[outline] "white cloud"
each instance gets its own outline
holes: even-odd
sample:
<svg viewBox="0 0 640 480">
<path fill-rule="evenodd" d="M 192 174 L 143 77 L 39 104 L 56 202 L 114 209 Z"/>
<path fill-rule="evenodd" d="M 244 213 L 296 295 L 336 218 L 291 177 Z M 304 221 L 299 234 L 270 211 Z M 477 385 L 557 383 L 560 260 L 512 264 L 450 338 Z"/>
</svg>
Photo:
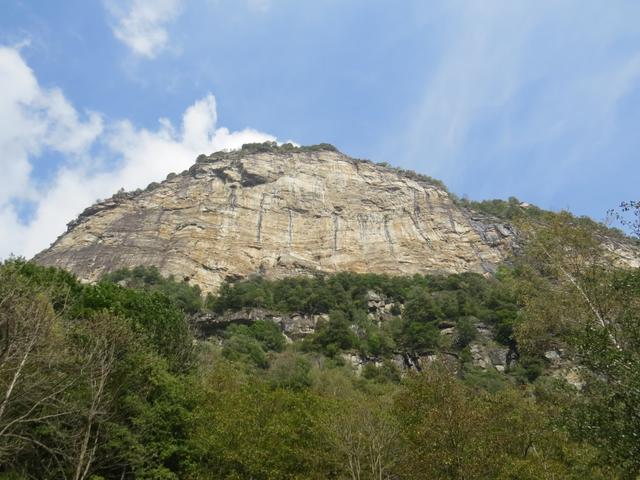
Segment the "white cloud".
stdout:
<svg viewBox="0 0 640 480">
<path fill-rule="evenodd" d="M 0 94 L 0 161 L 3 165 L 3 174 L 0 178 L 0 205 L 4 204 L 10 197 L 18 195 L 28 199 L 35 195 L 29 180 L 31 169 L 29 157 L 38 155 L 46 148 L 66 154 L 69 159 L 80 159 L 102 131 L 103 123 L 100 115 L 89 111 L 82 120 L 78 113 L 66 100 L 59 90 L 48 90 L 40 88 L 33 73 L 15 49 L 0 47 Z"/>
<path fill-rule="evenodd" d="M 97 112 L 80 115 L 59 90 L 43 89 L 16 49 L 0 47 L 0 131 L 0 168 L 0 259 L 12 254 L 29 257 L 46 247 L 64 230 L 67 223 L 98 198 L 108 197 L 122 187 L 128 190 L 145 187 L 149 182 L 162 180 L 170 172 L 179 172 L 189 167 L 200 153 L 237 148 L 245 143 L 275 140 L 273 136 L 250 129 L 233 132 L 217 125 L 216 99 L 210 94 L 197 101 L 184 112 L 181 125 L 176 127 L 168 119 L 161 119 L 156 129 L 138 128 L 129 121 L 106 122 Z M 42 186 L 42 179 L 35 181 L 34 162 L 51 153 L 64 155 L 65 160 Z M 33 206 L 33 214 L 26 224 L 15 207 L 26 202 Z"/>
<path fill-rule="evenodd" d="M 105 5 L 115 22 L 112 28 L 115 37 L 129 47 L 135 54 L 149 58 L 154 58 L 166 47 L 169 38 L 167 30 L 167 26 L 181 13 L 181 0 L 105 0 Z"/>
</svg>

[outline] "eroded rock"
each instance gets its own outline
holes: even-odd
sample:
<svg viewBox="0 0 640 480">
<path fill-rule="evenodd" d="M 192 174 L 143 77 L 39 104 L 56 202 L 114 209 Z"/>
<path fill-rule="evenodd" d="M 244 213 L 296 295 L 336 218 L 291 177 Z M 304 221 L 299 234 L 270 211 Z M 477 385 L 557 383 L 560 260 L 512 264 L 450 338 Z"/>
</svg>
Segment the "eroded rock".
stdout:
<svg viewBox="0 0 640 480">
<path fill-rule="evenodd" d="M 510 253 L 512 234 L 509 226 L 485 216 L 474 216 L 457 206 L 445 190 L 421 177 L 364 161 L 358 161 L 330 149 L 314 151 L 271 152 L 251 153 L 243 151 L 201 156 L 193 167 L 179 175 L 169 175 L 164 182 L 151 184 L 145 191 L 120 192 L 112 198 L 87 208 L 52 246 L 34 257 L 38 263 L 57 266 L 70 270 L 86 281 L 96 281 L 103 274 L 120 268 L 140 265 L 157 266 L 162 274 L 188 277 L 205 291 L 215 291 L 225 280 L 259 274 L 272 278 L 320 272 L 330 273 L 344 271 L 410 275 L 417 273 L 491 271 Z"/>
</svg>

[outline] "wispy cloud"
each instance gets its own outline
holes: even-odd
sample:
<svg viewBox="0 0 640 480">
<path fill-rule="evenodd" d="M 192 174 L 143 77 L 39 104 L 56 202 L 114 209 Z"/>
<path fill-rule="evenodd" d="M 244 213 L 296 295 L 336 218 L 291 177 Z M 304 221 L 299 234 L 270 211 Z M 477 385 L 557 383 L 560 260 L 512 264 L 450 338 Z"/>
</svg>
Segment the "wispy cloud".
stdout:
<svg viewBox="0 0 640 480">
<path fill-rule="evenodd" d="M 258 13 L 265 13 L 269 11 L 271 7 L 271 0 L 246 0 L 249 10 Z"/>
<path fill-rule="evenodd" d="M 215 96 L 209 94 L 186 109 L 178 126 L 166 119 L 161 119 L 156 129 L 137 128 L 129 119 L 109 123 L 97 112 L 79 113 L 60 90 L 43 88 L 18 51 L 12 48 L 0 47 L 0 132 L 0 164 L 3 174 L 0 178 L 0 259 L 12 253 L 29 257 L 46 247 L 64 230 L 65 224 L 98 198 L 108 197 L 120 188 L 129 190 L 146 186 L 149 182 L 162 180 L 168 172 L 179 172 L 189 167 L 198 154 L 239 147 L 245 143 L 275 140 L 273 136 L 251 129 L 232 131 L 218 125 Z M 66 160 L 58 165 L 46 184 L 42 185 L 34 180 L 34 164 L 37 159 L 47 154 L 63 154 Z M 20 213 L 20 205 L 31 205 L 32 214 L 28 222 Z"/>
<path fill-rule="evenodd" d="M 129 47 L 134 54 L 148 58 L 154 58 L 167 47 L 169 36 L 166 27 L 180 14 L 182 7 L 182 0 L 103 0 L 107 10 L 113 19 L 112 30 L 116 38 Z"/>
<path fill-rule="evenodd" d="M 620 8 L 610 8 L 599 3 L 568 0 L 557 2 L 513 2 L 491 0 L 484 2 L 451 2 L 442 21 L 446 27 L 441 50 L 425 82 L 424 92 L 410 112 L 406 140 L 410 152 L 407 157 L 431 173 L 453 179 L 477 174 L 481 162 L 486 168 L 484 177 L 475 181 L 489 184 L 499 176 L 502 182 L 517 181 L 528 182 L 528 188 L 544 189 L 549 197 L 570 178 L 572 169 L 598 165 L 603 153 L 614 144 L 619 106 L 630 93 L 638 89 L 640 78 L 640 49 L 629 48 L 629 39 L 638 38 L 640 30 L 627 20 L 640 12 L 638 4 L 621 2 Z M 556 176 L 537 188 L 530 180 L 544 178 L 544 171 L 556 171 Z"/>
<path fill-rule="evenodd" d="M 413 141 L 414 150 L 427 144 L 434 149 L 434 158 L 446 159 L 452 156 L 463 143 L 466 135 L 476 118 L 489 108 L 498 108 L 510 99 L 518 87 L 518 56 L 531 28 L 522 22 L 523 13 L 516 3 L 502 4 L 504 8 L 493 8 L 490 2 L 473 2 L 458 10 L 452 7 L 449 12 L 451 22 L 444 49 L 427 85 L 423 96 L 417 103 L 409 136 Z"/>
</svg>

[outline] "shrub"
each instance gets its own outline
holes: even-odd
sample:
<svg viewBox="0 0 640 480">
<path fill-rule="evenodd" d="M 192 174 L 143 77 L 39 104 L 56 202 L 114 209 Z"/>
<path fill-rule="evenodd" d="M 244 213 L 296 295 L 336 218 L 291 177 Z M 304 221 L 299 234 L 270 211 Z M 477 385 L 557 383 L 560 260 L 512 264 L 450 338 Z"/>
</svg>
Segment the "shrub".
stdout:
<svg viewBox="0 0 640 480">
<path fill-rule="evenodd" d="M 462 349 L 468 346 L 477 336 L 477 329 L 475 325 L 475 320 L 478 320 L 473 317 L 462 317 L 457 321 L 456 328 L 456 335 L 455 339 L 454 344 L 457 348 Z"/>
<path fill-rule="evenodd" d="M 250 363 L 260 368 L 264 369 L 268 368 L 269 364 L 266 354 L 259 341 L 249 336 L 243 335 L 232 335 L 225 343 L 223 350 L 223 356 L 228 359 L 234 361 L 241 361 L 246 363 Z"/>
<path fill-rule="evenodd" d="M 138 290 L 142 290 L 161 293 L 172 300 L 180 309 L 187 313 L 192 314 L 200 311 L 203 307 L 203 302 L 201 290 L 197 285 L 191 285 L 185 281 L 176 281 L 173 276 L 163 277 L 155 266 L 146 267 L 144 266 L 137 266 L 132 269 L 124 268 L 105 275 L 100 280 L 104 282 L 114 283 Z"/>
<path fill-rule="evenodd" d="M 254 339 L 259 342 L 262 348 L 266 351 L 274 351 L 279 352 L 283 350 L 285 346 L 285 339 L 278 326 L 270 321 L 259 320 L 249 325 L 230 325 L 225 331 L 225 337 L 229 338 L 240 335 L 246 336 Z"/>
<path fill-rule="evenodd" d="M 287 388 L 295 390 L 300 390 L 311 386 L 312 382 L 310 374 L 311 370 L 311 363 L 303 356 L 295 352 L 287 351 L 276 357 L 271 363 L 268 374 L 269 383 L 274 387 L 281 388 Z"/>
<path fill-rule="evenodd" d="M 319 326 L 315 334 L 308 340 L 306 344 L 308 348 L 322 352 L 331 357 L 335 356 L 339 351 L 352 349 L 357 346 L 359 342 L 357 337 L 351 328 L 351 323 L 345 313 L 338 310 L 330 312 L 330 320 Z"/>
</svg>

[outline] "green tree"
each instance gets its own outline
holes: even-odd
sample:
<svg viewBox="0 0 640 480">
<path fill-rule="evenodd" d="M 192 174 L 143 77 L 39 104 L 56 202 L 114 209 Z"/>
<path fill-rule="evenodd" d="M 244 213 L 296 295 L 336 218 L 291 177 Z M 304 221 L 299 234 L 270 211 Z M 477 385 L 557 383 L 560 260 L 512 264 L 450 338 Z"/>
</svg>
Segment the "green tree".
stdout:
<svg viewBox="0 0 640 480">
<path fill-rule="evenodd" d="M 322 423 L 327 436 L 349 478 L 353 480 L 376 480 L 396 478 L 397 465 L 401 460 L 400 427 L 396 418 L 392 413 L 389 398 L 383 395 L 375 396 L 358 391 L 352 391 L 333 400 L 333 408 L 326 410 Z"/>
<path fill-rule="evenodd" d="M 311 386 L 312 382 L 311 375 L 311 362 L 305 357 L 298 353 L 288 350 L 279 355 L 272 361 L 268 374 L 269 383 L 274 387 L 295 390 L 301 390 Z"/>
<path fill-rule="evenodd" d="M 396 397 L 396 409 L 402 432 L 402 441 L 406 446 L 400 466 L 401 478 L 414 479 L 428 478 L 453 480 L 460 479 L 470 480 L 490 478 L 519 479 L 592 478 L 613 478 L 613 472 L 592 467 L 593 449 L 570 441 L 566 435 L 553 428 L 550 414 L 529 398 L 511 389 L 504 389 L 496 394 L 476 391 L 462 384 L 441 365 L 435 364 L 423 374 L 412 376 Z"/>
<path fill-rule="evenodd" d="M 310 348 L 318 350 L 330 356 L 335 356 L 338 352 L 351 349 L 357 346 L 359 341 L 351 327 L 351 323 L 347 315 L 343 312 L 339 310 L 330 311 L 329 317 L 329 321 L 324 323 L 319 326 L 316 332 L 307 344 Z"/>
<path fill-rule="evenodd" d="M 415 287 L 408 295 L 404 310 L 402 316 L 404 323 L 399 343 L 406 349 L 412 352 L 421 353 L 425 353 L 433 350 L 439 343 L 439 338 L 440 334 L 436 323 L 444 317 L 443 313 L 431 294 L 425 288 Z"/>
<path fill-rule="evenodd" d="M 522 321 L 515 330 L 518 342 L 524 352 L 535 355 L 546 349 L 560 344 L 584 369 L 582 373 L 583 389 L 576 407 L 569 412 L 565 421 L 577 438 L 587 440 L 602 447 L 603 462 L 619 466 L 624 470 L 626 478 L 636 478 L 640 473 L 640 444 L 637 440 L 640 429 L 640 342 L 640 316 L 637 312 L 640 305 L 639 269 L 617 268 L 616 251 L 604 247 L 606 241 L 601 235 L 601 231 L 584 222 L 577 222 L 570 215 L 558 215 L 543 225 L 525 231 L 529 234 L 526 256 L 527 265 L 521 280 L 521 288 L 524 306 Z"/>
<path fill-rule="evenodd" d="M 195 414 L 189 445 L 199 458 L 194 477 L 199 478 L 222 478 L 235 479 L 244 478 L 267 479 L 317 479 L 332 478 L 334 470 L 330 445 L 325 439 L 319 424 L 318 417 L 325 407 L 317 396 L 306 390 L 297 391 L 271 387 L 255 378 L 246 377 L 238 373 L 237 369 L 222 362 L 216 362 L 214 366 L 203 376 L 204 402 Z"/>
</svg>

